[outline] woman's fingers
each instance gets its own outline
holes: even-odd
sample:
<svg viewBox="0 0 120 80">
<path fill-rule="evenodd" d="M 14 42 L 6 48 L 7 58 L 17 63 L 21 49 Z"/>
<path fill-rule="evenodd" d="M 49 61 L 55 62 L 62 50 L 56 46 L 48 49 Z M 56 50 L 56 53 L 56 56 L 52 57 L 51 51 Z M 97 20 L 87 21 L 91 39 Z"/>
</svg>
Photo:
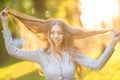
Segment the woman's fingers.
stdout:
<svg viewBox="0 0 120 80">
<path fill-rule="evenodd" d="M 9 8 L 8 7 L 6 8 L 5 9 L 1 11 L 0 16 L 7 16 L 8 14 L 8 10 Z"/>
<path fill-rule="evenodd" d="M 3 16 L 7 16 L 8 14 L 8 10 L 4 9 L 6 10 L 2 10 L 4 11 L 0 14 Z"/>
<path fill-rule="evenodd" d="M 120 39 L 120 33 L 117 29 L 113 29 L 113 34 L 112 32 L 113 36 L 113 39 L 118 40 Z"/>
<path fill-rule="evenodd" d="M 3 12 L 0 14 L 3 16 L 7 16 L 7 13 Z"/>
<path fill-rule="evenodd" d="M 119 40 L 120 38 L 120 32 L 116 34 L 116 38 L 117 36 Z"/>
<path fill-rule="evenodd" d="M 113 34 L 115 35 L 120 32 L 116 29 L 113 29 Z"/>
<path fill-rule="evenodd" d="M 9 9 L 9 7 L 6 7 L 6 8 L 1 11 L 1 12 L 6 11 L 10 10 Z"/>
</svg>

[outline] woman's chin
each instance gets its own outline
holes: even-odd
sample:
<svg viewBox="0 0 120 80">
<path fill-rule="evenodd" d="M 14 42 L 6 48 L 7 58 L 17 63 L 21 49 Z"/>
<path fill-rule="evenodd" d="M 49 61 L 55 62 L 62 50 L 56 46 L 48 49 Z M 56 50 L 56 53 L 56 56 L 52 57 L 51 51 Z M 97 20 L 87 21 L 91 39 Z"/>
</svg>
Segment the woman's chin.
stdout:
<svg viewBox="0 0 120 80">
<path fill-rule="evenodd" d="M 58 47 L 62 45 L 57 43 L 56 42 L 55 47 Z"/>
</svg>

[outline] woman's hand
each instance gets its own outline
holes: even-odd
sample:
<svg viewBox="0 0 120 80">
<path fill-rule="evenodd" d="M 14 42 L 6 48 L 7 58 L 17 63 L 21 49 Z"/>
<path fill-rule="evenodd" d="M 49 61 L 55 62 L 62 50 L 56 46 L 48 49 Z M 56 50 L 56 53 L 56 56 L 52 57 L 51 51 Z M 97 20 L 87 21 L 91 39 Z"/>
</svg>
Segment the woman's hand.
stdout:
<svg viewBox="0 0 120 80">
<path fill-rule="evenodd" d="M 2 24 L 4 29 L 8 28 L 8 8 L 5 8 L 4 10 L 0 12 L 0 16 L 2 21 Z"/>
<path fill-rule="evenodd" d="M 117 29 L 113 29 L 112 32 L 112 39 L 113 41 L 117 41 L 120 40 L 120 33 Z"/>
</svg>

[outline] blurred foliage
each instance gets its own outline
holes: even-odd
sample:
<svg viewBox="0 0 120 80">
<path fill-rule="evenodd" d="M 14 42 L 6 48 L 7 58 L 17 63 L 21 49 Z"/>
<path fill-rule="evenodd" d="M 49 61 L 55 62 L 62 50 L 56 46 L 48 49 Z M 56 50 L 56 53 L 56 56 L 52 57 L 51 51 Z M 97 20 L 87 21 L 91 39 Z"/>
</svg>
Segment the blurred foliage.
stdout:
<svg viewBox="0 0 120 80">
<path fill-rule="evenodd" d="M 6 60 L 5 58 L 8 58 L 8 55 L 5 49 L 4 41 L 3 40 L 2 34 L 0 31 L 0 44 L 1 45 L 0 48 L 0 64 L 4 63 L 2 62 Z M 4 5 L 6 1 L 5 0 L 1 0 L 0 3 L 0 11 L 5 8 L 5 5 Z M 1 20 L 0 21 L 0 30 L 1 31 L 2 31 L 2 27 Z"/>
<path fill-rule="evenodd" d="M 17 11 L 19 11 L 26 14 L 40 18 L 44 19 L 55 18 L 61 18 L 63 19 L 72 25 L 78 26 L 82 26 L 82 24 L 79 18 L 81 14 L 81 12 L 77 5 L 78 4 L 78 0 L 0 0 L 0 11 L 4 9 L 5 7 L 9 7 Z M 45 77 L 42 77 L 38 75 L 36 70 L 34 66 L 30 63 L 23 61 L 17 59 L 9 56 L 8 55 L 6 50 L 5 47 L 2 35 L 2 33 L 0 33 L 0 45 L 3 45 L 1 46 L 0 47 L 0 80 L 37 80 L 45 80 Z M 120 49 L 119 51 L 120 44 L 118 44 L 116 48 L 117 49 L 111 58 L 102 70 L 92 70 L 85 68 L 83 73 L 84 79 L 82 80 L 120 80 L 120 76 L 119 78 L 120 72 L 120 66 L 119 64 L 120 58 L 117 57 L 120 56 Z M 16 29 L 13 24 L 12 21 L 11 17 L 9 17 L 9 26 L 12 32 L 16 32 Z M 120 28 L 120 18 L 118 18 L 114 20 L 114 22 L 119 30 Z M 1 22 L 0 20 L 0 31 L 2 31 L 2 27 Z M 96 51 L 93 55 L 95 54 L 96 56 Z M 101 52 L 100 50 L 99 52 Z M 26 74 L 23 74 L 24 73 Z M 16 76 L 18 77 L 15 77 Z"/>
</svg>

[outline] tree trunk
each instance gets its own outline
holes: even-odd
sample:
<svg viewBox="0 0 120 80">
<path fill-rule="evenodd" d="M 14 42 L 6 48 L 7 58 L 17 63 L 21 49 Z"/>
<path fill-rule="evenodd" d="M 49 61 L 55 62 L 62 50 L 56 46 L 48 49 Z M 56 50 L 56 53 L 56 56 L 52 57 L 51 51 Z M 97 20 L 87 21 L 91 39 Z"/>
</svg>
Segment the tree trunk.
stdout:
<svg viewBox="0 0 120 80">
<path fill-rule="evenodd" d="M 46 0 L 33 0 L 34 5 L 36 13 L 37 13 L 37 17 L 41 18 L 45 18 L 45 13 L 46 7 L 45 2 L 46 4 Z"/>
</svg>

